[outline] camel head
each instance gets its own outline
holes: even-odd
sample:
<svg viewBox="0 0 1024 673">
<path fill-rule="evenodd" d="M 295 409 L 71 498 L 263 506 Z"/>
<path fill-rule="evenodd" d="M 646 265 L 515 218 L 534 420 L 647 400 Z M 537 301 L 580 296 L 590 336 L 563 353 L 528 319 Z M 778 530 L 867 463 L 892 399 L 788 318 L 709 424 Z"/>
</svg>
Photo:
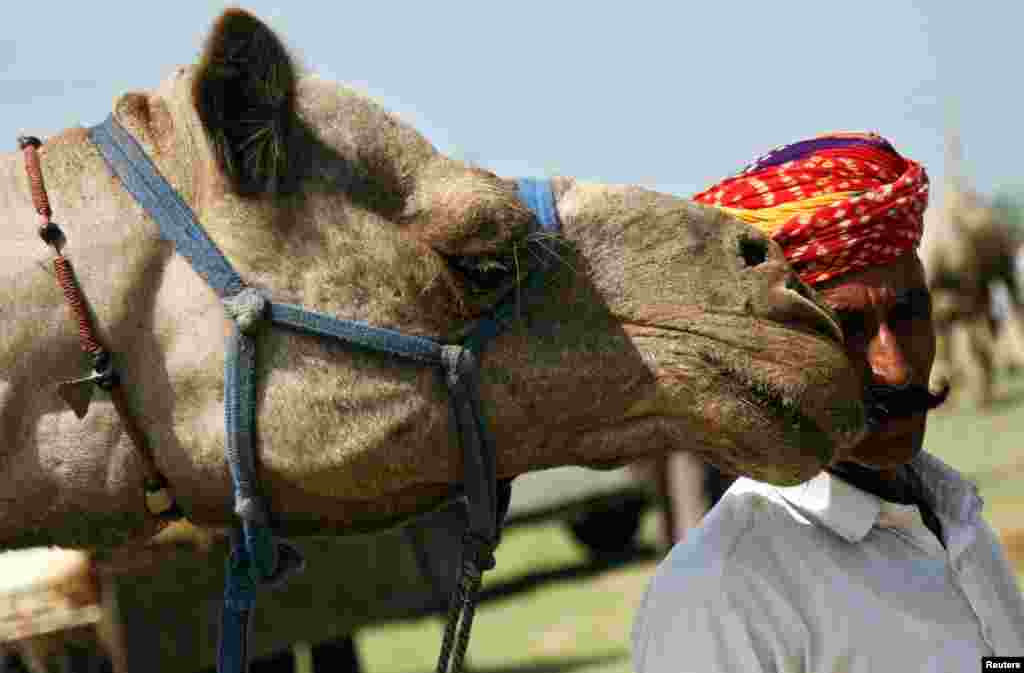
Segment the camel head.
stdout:
<svg viewBox="0 0 1024 673">
<path fill-rule="evenodd" d="M 787 485 L 808 479 L 858 441 L 865 430 L 862 396 L 834 317 L 794 275 L 777 245 L 752 228 L 710 208 L 644 188 L 552 179 L 562 234 L 538 233 L 534 215 L 518 199 L 515 181 L 441 155 L 424 137 L 362 94 L 298 70 L 279 39 L 265 24 L 242 10 L 228 10 L 213 25 L 200 64 L 176 69 L 156 90 L 118 97 L 113 115 L 145 150 L 244 279 L 280 301 L 449 343 L 458 341 L 505 296 L 514 296 L 519 316 L 482 356 L 480 392 L 503 476 L 564 464 L 611 466 L 674 449 L 692 450 L 729 471 Z M 226 319 L 218 299 L 123 191 L 78 128 L 51 139 L 40 153 L 57 219 L 64 224 L 77 274 L 113 349 L 121 354 L 130 392 L 158 454 L 158 461 L 193 521 L 219 521 L 231 516 L 226 504 L 222 379 Z M 444 494 L 460 476 L 459 457 L 445 389 L 434 370 L 270 329 L 259 334 L 259 448 L 262 477 L 284 522 L 316 530 L 390 520 Z M 71 326 L 54 319 L 46 327 L 0 336 L 0 373 L 5 429 L 25 438 L 19 473 L 39 482 L 37 512 L 103 507 L 127 512 L 139 507 L 112 484 L 134 484 L 132 464 L 111 410 L 100 401 L 81 423 L 36 387 L 17 397 L 29 374 L 51 382 L 82 375 Z M 30 258 L 22 264 L 21 297 L 0 294 L 0 304 L 14 300 L 64 310 L 53 280 Z M 73 495 L 39 456 L 59 453 L 64 474 L 98 474 L 91 494 Z M 27 242 L 34 231 L 21 184 L 23 221 L 12 221 Z M 544 274 L 539 291 L 527 291 L 522 280 L 533 272 Z"/>
</svg>

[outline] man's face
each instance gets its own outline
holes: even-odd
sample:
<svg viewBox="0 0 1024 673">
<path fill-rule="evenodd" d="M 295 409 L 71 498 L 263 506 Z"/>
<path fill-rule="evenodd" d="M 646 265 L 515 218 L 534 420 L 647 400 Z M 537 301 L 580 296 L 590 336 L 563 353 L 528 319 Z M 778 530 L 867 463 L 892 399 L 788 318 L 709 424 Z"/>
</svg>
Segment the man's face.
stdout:
<svg viewBox="0 0 1024 673">
<path fill-rule="evenodd" d="M 819 294 L 839 315 L 845 338 L 845 349 L 853 364 L 860 368 L 863 384 L 901 385 L 910 383 L 927 387 L 935 353 L 935 339 L 931 317 L 930 299 L 922 265 L 916 253 L 908 253 L 890 264 L 852 273 L 818 287 Z M 891 468 L 907 462 L 920 450 L 924 436 L 927 411 L 920 411 L 909 417 L 886 420 L 843 458 L 872 467 Z"/>
</svg>

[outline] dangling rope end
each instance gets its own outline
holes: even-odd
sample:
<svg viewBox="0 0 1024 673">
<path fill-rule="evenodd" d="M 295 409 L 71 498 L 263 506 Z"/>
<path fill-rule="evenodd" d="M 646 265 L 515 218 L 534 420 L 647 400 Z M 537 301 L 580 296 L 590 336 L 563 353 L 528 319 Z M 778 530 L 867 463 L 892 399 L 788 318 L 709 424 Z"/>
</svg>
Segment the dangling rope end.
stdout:
<svg viewBox="0 0 1024 673">
<path fill-rule="evenodd" d="M 145 500 L 147 509 L 151 514 L 162 521 L 172 521 L 184 518 L 184 513 L 174 498 L 166 478 L 157 472 L 155 477 L 147 478 L 144 483 Z"/>
<path fill-rule="evenodd" d="M 496 564 L 494 553 L 497 543 L 494 541 L 486 539 L 474 533 L 467 532 L 464 537 L 463 546 L 466 561 L 471 561 L 475 567 L 474 572 L 482 575 L 483 572 L 493 569 Z"/>
</svg>

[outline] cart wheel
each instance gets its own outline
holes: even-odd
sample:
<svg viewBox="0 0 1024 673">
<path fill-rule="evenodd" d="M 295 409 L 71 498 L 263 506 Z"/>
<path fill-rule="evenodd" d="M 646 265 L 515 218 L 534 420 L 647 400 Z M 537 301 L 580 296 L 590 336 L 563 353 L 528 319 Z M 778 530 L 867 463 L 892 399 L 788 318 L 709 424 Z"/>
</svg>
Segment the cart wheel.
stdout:
<svg viewBox="0 0 1024 673">
<path fill-rule="evenodd" d="M 569 528 L 575 539 L 587 549 L 592 558 L 601 559 L 619 556 L 627 553 L 635 548 L 642 514 L 648 503 L 642 495 L 619 500 L 613 503 L 602 503 L 591 506 L 573 517 L 568 523 Z"/>
<path fill-rule="evenodd" d="M 358 651 L 356 645 L 354 635 L 351 634 L 331 641 L 322 642 L 312 646 L 313 673 L 333 672 L 338 673 L 360 673 L 361 668 Z"/>
</svg>

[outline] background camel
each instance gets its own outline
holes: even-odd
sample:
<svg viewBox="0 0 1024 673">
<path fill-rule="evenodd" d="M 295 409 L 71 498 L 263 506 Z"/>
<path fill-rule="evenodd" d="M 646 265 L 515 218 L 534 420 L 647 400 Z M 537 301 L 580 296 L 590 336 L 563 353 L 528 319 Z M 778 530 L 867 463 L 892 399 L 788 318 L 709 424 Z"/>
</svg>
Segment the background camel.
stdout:
<svg viewBox="0 0 1024 673">
<path fill-rule="evenodd" d="M 933 299 L 933 316 L 937 339 L 936 359 L 932 374 L 933 385 L 937 386 L 948 379 L 954 386 L 972 389 L 979 406 L 986 406 L 992 402 L 992 388 L 998 357 L 995 351 L 998 344 L 1007 349 L 1002 360 L 1017 364 L 1024 363 L 1024 316 L 1015 260 L 1021 244 L 1020 233 L 1010 223 L 1006 214 L 968 186 L 961 170 L 959 137 L 954 133 L 947 136 L 947 177 L 941 203 L 928 211 L 921 253 Z M 997 282 L 1005 285 L 1009 299 L 1007 315 L 997 331 L 993 320 L 991 300 L 992 288 Z M 958 346 L 955 337 L 961 337 L 964 343 Z"/>
</svg>

